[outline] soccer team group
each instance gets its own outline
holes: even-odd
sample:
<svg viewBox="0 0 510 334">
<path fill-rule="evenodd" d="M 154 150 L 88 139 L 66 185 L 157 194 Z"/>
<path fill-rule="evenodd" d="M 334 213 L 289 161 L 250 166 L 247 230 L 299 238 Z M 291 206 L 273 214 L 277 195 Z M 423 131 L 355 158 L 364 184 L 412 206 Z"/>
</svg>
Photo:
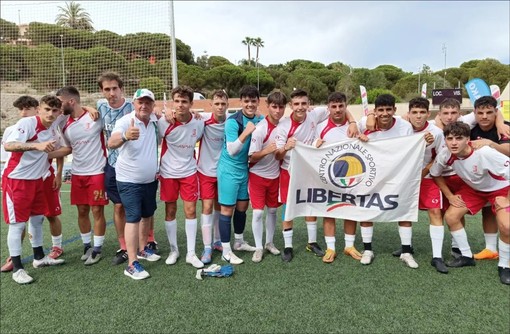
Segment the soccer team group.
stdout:
<svg viewBox="0 0 510 334">
<path fill-rule="evenodd" d="M 174 265 L 180 256 L 177 240 L 177 202 L 180 195 L 183 205 L 187 246 L 185 262 L 198 269 L 211 262 L 214 250 L 221 252 L 223 260 L 234 265 L 244 263 L 233 251 L 253 251 L 252 262 L 261 262 L 265 251 L 280 256 L 286 263 L 293 259 L 293 221 L 282 218 L 284 248 L 281 253 L 273 243 L 277 222 L 277 207 L 286 203 L 289 183 L 290 154 L 297 142 L 317 147 L 354 137 L 367 141 L 405 136 L 422 133 L 426 143 L 418 208 L 428 211 L 432 246 L 432 265 L 439 273 L 448 273 L 448 267 L 475 266 L 475 259 L 498 259 L 498 273 L 502 283 L 510 285 L 510 161 L 510 130 L 497 107 L 497 101 L 489 96 L 478 98 L 471 114 L 462 117 L 459 101 L 452 99 L 443 100 L 435 121 L 430 121 L 429 100 L 417 97 L 410 101 L 408 113 L 403 117 L 396 116 L 395 98 L 387 93 L 377 97 L 373 111 L 357 122 L 347 109 L 346 96 L 338 91 L 328 97 L 327 107 L 311 109 L 307 92 L 299 89 L 293 91 L 289 98 L 277 90 L 267 96 L 267 117 L 259 114 L 260 94 L 254 86 L 244 86 L 240 92 L 241 111 L 227 116 L 228 96 L 222 89 L 212 93 L 211 113 L 192 113 L 193 91 L 187 86 L 178 86 L 171 91 L 172 109 L 156 110 L 154 93 L 147 89 L 138 89 L 131 100 L 124 97 L 123 81 L 116 73 L 108 72 L 99 76 L 98 85 L 105 98 L 98 101 L 96 109 L 80 105 L 80 91 L 69 85 L 38 101 L 29 96 L 21 96 L 14 103 L 22 118 L 14 125 L 5 130 L 2 143 L 7 159 L 2 175 L 2 202 L 5 221 L 9 225 L 7 241 L 10 256 L 1 268 L 3 272 L 12 271 L 13 280 L 23 285 L 33 281 L 21 262 L 22 242 L 27 224 L 34 255 L 33 268 L 65 263 L 63 258 L 60 190 L 64 157 L 72 153 L 71 204 L 76 205 L 83 248 L 81 259 L 86 266 L 100 262 L 106 227 L 104 207 L 111 200 L 114 205 L 114 222 L 120 247 L 111 262 L 116 265 L 126 263 L 124 275 L 139 280 L 150 276 L 139 261 L 158 261 L 161 257 L 154 236 L 154 217 L 158 186 L 161 201 L 165 203 L 165 228 L 170 248 L 165 264 Z M 359 222 L 364 250 L 360 253 L 354 246 L 357 222 L 344 219 L 344 254 L 368 266 L 375 259 L 372 248 L 373 222 Z M 317 217 L 305 217 L 308 240 L 306 249 L 331 264 L 336 258 L 336 220 L 331 218 L 323 218 L 326 252 L 317 243 Z M 464 214 L 477 214 L 481 209 L 486 248 L 473 256 L 464 227 Z M 413 256 L 412 237 L 412 222 L 400 221 L 398 230 L 402 246 L 394 252 L 409 268 L 419 268 Z M 442 254 L 444 231 L 444 220 L 452 235 L 452 260 L 445 263 Z M 199 199 L 203 202 L 200 222 L 203 246 L 200 258 L 196 255 L 197 219 L 196 207 Z M 48 217 L 53 246 L 46 256 L 43 249 L 43 218 Z M 252 208 L 252 227 L 255 246 L 249 245 L 243 238 L 249 204 Z M 293 110 L 290 116 L 283 116 L 287 105 Z M 232 220 L 234 232 L 233 248 L 231 244 Z M 194 152 L 198 141 L 198 158 Z M 51 165 L 56 158 L 56 171 Z"/>
</svg>

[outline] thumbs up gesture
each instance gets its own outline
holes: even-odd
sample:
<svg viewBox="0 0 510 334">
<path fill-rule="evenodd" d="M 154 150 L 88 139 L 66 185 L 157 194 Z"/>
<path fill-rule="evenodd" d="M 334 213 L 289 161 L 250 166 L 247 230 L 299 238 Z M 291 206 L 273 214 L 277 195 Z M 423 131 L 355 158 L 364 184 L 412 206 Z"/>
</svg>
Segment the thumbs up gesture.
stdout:
<svg viewBox="0 0 510 334">
<path fill-rule="evenodd" d="M 129 128 L 127 129 L 125 133 L 125 137 L 129 140 L 136 140 L 138 139 L 140 134 L 139 132 L 139 128 L 135 126 L 134 119 L 134 117 L 131 121 Z"/>
</svg>

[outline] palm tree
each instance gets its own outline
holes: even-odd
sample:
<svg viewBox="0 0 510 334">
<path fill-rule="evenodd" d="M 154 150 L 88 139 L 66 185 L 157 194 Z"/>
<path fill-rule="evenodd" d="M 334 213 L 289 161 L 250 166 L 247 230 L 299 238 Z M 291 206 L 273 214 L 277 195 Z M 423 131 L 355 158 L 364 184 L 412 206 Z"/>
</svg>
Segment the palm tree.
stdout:
<svg viewBox="0 0 510 334">
<path fill-rule="evenodd" d="M 256 48 L 256 59 L 258 63 L 259 55 L 259 48 L 265 47 L 264 46 L 264 41 L 259 37 L 255 38 L 254 38 L 252 42 L 253 44 Z"/>
<path fill-rule="evenodd" d="M 242 42 L 242 44 L 247 46 L 248 50 L 248 64 L 251 64 L 251 59 L 250 46 L 254 44 L 253 43 L 254 39 L 250 37 L 245 37 L 245 38 Z"/>
<path fill-rule="evenodd" d="M 94 31 L 92 24 L 93 23 L 91 19 L 89 14 L 82 8 L 80 4 L 71 1 L 70 3 L 65 2 L 65 7 L 58 7 L 60 11 L 56 18 L 56 24 L 60 26 L 90 31 Z"/>
</svg>

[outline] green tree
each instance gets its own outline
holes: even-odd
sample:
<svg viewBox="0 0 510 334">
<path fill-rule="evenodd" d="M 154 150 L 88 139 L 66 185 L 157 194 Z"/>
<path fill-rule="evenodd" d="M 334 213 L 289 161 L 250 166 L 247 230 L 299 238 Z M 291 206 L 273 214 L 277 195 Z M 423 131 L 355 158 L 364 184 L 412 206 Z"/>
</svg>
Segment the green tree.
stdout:
<svg viewBox="0 0 510 334">
<path fill-rule="evenodd" d="M 259 37 L 252 39 L 252 45 L 256 47 L 256 58 L 255 58 L 258 63 L 259 57 L 259 49 L 264 47 L 264 41 Z"/>
<path fill-rule="evenodd" d="M 214 68 L 206 72 L 206 88 L 211 90 L 218 89 L 225 89 L 229 96 L 237 96 L 240 89 L 245 83 L 245 79 L 246 79 L 244 71 L 240 68 L 234 65 L 222 65 Z"/>
<path fill-rule="evenodd" d="M 18 26 L 14 23 L 4 20 L 5 19 L 0 19 L 0 35 L 2 38 L 2 43 L 9 41 L 18 39 L 19 35 L 19 31 Z"/>
<path fill-rule="evenodd" d="M 305 74 L 302 72 L 298 72 L 296 73 L 291 73 L 291 74 L 288 80 L 288 85 L 286 90 L 283 91 L 290 93 L 294 88 L 306 90 L 308 94 L 312 104 L 319 104 L 323 103 L 327 100 L 328 92 L 328 87 L 316 77 L 312 75 Z"/>
<path fill-rule="evenodd" d="M 488 59 L 480 60 L 469 72 L 469 79 L 478 78 L 482 79 L 489 85 L 498 85 L 500 89 L 504 89 L 509 80 L 510 76 L 510 65 L 502 64 L 498 60 L 490 58 L 486 58 Z"/>
<path fill-rule="evenodd" d="M 65 3 L 65 7 L 58 6 L 60 12 L 56 18 L 56 24 L 60 26 L 83 30 L 92 31 L 94 30 L 92 20 L 89 13 L 84 9 L 82 8 L 80 4 L 73 1 Z"/>
<path fill-rule="evenodd" d="M 233 65 L 229 60 L 223 57 L 219 56 L 210 56 L 209 59 L 209 68 L 214 68 L 220 66 L 229 65 Z"/>
<path fill-rule="evenodd" d="M 140 80 L 140 87 L 146 88 L 150 90 L 154 93 L 156 99 L 159 100 L 163 100 L 164 94 L 167 90 L 167 87 L 164 81 L 157 77 L 145 77 Z"/>
<path fill-rule="evenodd" d="M 399 103 L 401 102 L 401 99 L 397 96 L 390 90 L 382 88 L 375 88 L 377 89 L 368 90 L 367 93 L 367 99 L 369 104 L 373 104 L 378 96 L 382 94 L 390 94 L 394 96 L 395 96 L 396 102 Z M 359 96 L 355 99 L 354 104 L 360 104 L 362 103 L 361 98 L 361 96 Z"/>
<path fill-rule="evenodd" d="M 43 44 L 35 48 L 29 48 L 26 56 L 27 66 L 30 72 L 30 81 L 34 88 L 46 91 L 52 91 L 62 86 L 62 75 L 61 58 L 59 49 L 50 44 Z"/>
<path fill-rule="evenodd" d="M 382 72 L 385 78 L 387 83 L 385 88 L 389 89 L 390 88 L 394 86 L 396 82 L 402 78 L 407 75 L 411 74 L 413 73 L 404 72 L 402 69 L 392 65 L 381 65 L 372 70 Z"/>
<path fill-rule="evenodd" d="M 253 38 L 249 37 L 245 37 L 245 38 L 242 42 L 242 44 L 247 46 L 248 54 L 248 64 L 251 64 L 251 50 L 250 48 L 253 44 Z"/>
<path fill-rule="evenodd" d="M 257 81 L 259 85 L 259 90 L 261 94 L 267 94 L 273 90 L 275 86 L 275 82 L 272 76 L 263 69 L 259 69 L 258 74 L 256 69 L 252 70 L 246 72 L 246 78 L 245 80 L 246 84 L 257 86 Z"/>
<path fill-rule="evenodd" d="M 196 91 L 201 91 L 206 85 L 206 70 L 199 66 L 195 65 L 188 65 L 181 61 L 178 61 L 179 84 L 183 85 L 187 85 Z"/>
</svg>

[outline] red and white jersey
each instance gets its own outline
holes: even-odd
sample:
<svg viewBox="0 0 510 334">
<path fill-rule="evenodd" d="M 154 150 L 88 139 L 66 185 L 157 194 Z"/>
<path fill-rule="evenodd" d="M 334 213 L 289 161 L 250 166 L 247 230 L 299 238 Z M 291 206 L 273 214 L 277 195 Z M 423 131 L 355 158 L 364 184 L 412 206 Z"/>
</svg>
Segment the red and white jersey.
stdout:
<svg viewBox="0 0 510 334">
<path fill-rule="evenodd" d="M 469 128 L 472 129 L 477 125 L 474 112 L 472 112 L 466 115 L 461 115 L 457 120 L 457 121 L 466 123 L 467 124 L 471 127 Z M 429 123 L 436 125 L 435 120 L 430 120 Z"/>
<path fill-rule="evenodd" d="M 451 153 L 449 150 L 442 150 L 436 158 L 434 163 L 430 170 L 431 176 L 437 176 L 441 175 L 442 171 L 445 166 L 451 166 L 456 174 L 467 184 L 472 188 L 478 191 L 487 192 L 498 190 L 510 186 L 510 158 L 494 149 L 484 146 L 476 150 L 473 149 L 470 155 L 464 158 L 459 158 Z"/>
<path fill-rule="evenodd" d="M 9 178 L 14 179 L 33 180 L 41 178 L 46 174 L 49 168 L 49 162 L 47 153 L 34 150 L 33 151 L 15 152 L 10 152 L 10 154 L 4 170 L 5 175 Z M 12 128 L 10 132 L 3 142 L 3 144 L 13 142 L 30 143 L 38 143 L 56 140 L 55 133 L 56 133 L 54 125 L 47 128 L 43 125 L 39 116 L 33 116 L 20 119 Z"/>
<path fill-rule="evenodd" d="M 251 156 L 253 153 L 261 151 L 266 147 L 273 142 L 275 142 L 276 134 L 275 130 L 277 126 L 271 123 L 266 117 L 256 125 L 256 129 L 252 134 L 248 156 Z M 274 179 L 278 177 L 280 172 L 280 161 L 276 160 L 274 154 L 272 153 L 265 156 L 261 160 L 250 166 L 250 172 L 267 179 Z"/>
<path fill-rule="evenodd" d="M 412 135 L 414 132 L 411 124 L 399 117 L 393 117 L 393 122 L 392 126 L 388 129 L 384 130 L 378 129 L 379 130 L 370 131 L 366 129 L 366 115 L 360 121 L 360 132 L 361 132 L 368 136 L 368 138 L 372 140 L 376 140 L 394 138 Z"/>
<path fill-rule="evenodd" d="M 276 143 L 277 149 L 284 147 L 288 138 L 295 137 L 300 142 L 307 145 L 311 145 L 313 143 L 315 134 L 315 129 L 319 123 L 327 119 L 329 115 L 329 112 L 327 108 L 316 108 L 307 113 L 305 118 L 301 123 L 297 122 L 292 119 L 292 114 L 287 118 L 280 120 L 276 130 Z M 290 155 L 287 151 L 282 163 L 281 168 L 287 170 L 289 169 Z"/>
<path fill-rule="evenodd" d="M 326 144 L 329 144 L 337 142 L 348 139 L 347 133 L 349 125 L 347 118 L 343 124 L 337 124 L 332 121 L 328 118 L 327 120 L 322 122 L 318 124 L 315 134 L 315 138 L 319 138 L 325 141 Z"/>
<path fill-rule="evenodd" d="M 165 178 L 182 178 L 187 177 L 196 173 L 197 167 L 195 156 L 195 147 L 197 142 L 202 136 L 204 128 L 204 122 L 193 117 L 187 123 L 183 123 L 176 121 L 172 125 L 166 121 L 163 116 L 158 122 L 158 126 L 159 134 L 163 139 L 161 151 L 160 168 L 160 175 Z"/>
<path fill-rule="evenodd" d="M 0 150 L 1 161 L 5 163 L 2 166 L 1 175 L 3 175 L 5 169 L 6 169 L 8 161 L 11 155 L 11 152 L 5 151 L 4 146 L 5 139 L 9 137 L 10 133 L 15 129 L 15 125 L 11 125 L 5 129 L 3 134 L 2 139 Z"/>
<path fill-rule="evenodd" d="M 428 122 L 426 122 L 425 126 L 421 129 L 414 130 L 414 133 L 422 133 L 425 135 L 426 132 L 430 132 L 434 137 L 434 142 L 430 145 L 426 146 L 424 155 L 423 168 L 425 168 L 430 162 L 434 160 L 437 155 L 442 149 L 444 146 L 444 138 L 443 131 L 436 126 Z M 427 174 L 426 178 L 430 178 L 430 174 Z"/>
<path fill-rule="evenodd" d="M 82 176 L 95 175 L 103 173 L 106 162 L 106 149 L 105 140 L 102 132 L 103 128 L 101 119 L 94 121 L 90 116 L 88 112 L 84 111 L 82 115 L 76 119 L 69 117 L 62 130 L 65 141 L 72 149 L 73 160 L 72 161 L 72 174 Z"/>
<path fill-rule="evenodd" d="M 204 124 L 203 136 L 200 140 L 197 167 L 198 171 L 204 175 L 212 177 L 217 177 L 217 166 L 225 138 L 224 130 L 225 126 L 225 122 L 220 123 L 215 120 L 212 113 L 201 113 Z"/>
</svg>

